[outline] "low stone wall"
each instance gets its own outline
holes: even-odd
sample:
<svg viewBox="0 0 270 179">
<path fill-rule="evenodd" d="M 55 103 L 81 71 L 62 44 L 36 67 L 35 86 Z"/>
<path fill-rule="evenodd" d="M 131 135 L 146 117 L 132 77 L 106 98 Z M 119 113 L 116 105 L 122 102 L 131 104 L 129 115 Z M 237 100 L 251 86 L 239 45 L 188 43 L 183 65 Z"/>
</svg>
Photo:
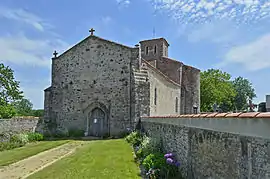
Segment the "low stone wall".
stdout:
<svg viewBox="0 0 270 179">
<path fill-rule="evenodd" d="M 219 114 L 214 113 L 210 114 L 192 115 L 168 116 L 146 117 L 142 117 L 141 121 L 144 129 L 148 135 L 162 143 L 164 152 L 174 152 L 181 163 L 184 170 L 184 174 L 190 179 L 223 179 L 248 178 L 265 179 L 270 178 L 270 113 L 235 113 L 231 114 L 223 113 Z"/>
<path fill-rule="evenodd" d="M 0 119 L 0 134 L 7 133 L 5 132 L 14 133 L 18 133 L 28 131 L 35 131 L 40 121 L 40 118 L 36 117 L 14 117 L 16 118 L 8 119 Z"/>
</svg>

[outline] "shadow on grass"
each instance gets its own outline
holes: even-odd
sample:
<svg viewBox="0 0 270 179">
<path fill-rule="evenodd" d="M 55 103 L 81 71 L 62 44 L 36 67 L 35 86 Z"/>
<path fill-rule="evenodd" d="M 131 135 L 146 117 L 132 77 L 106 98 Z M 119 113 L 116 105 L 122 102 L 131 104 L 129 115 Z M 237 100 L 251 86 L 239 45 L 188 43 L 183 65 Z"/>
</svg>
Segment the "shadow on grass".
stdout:
<svg viewBox="0 0 270 179">
<path fill-rule="evenodd" d="M 44 141 L 52 141 L 67 140 L 83 141 L 103 140 L 111 140 L 124 139 L 124 137 L 110 137 L 104 138 L 100 137 L 88 136 L 86 137 L 46 137 L 45 136 Z"/>
</svg>

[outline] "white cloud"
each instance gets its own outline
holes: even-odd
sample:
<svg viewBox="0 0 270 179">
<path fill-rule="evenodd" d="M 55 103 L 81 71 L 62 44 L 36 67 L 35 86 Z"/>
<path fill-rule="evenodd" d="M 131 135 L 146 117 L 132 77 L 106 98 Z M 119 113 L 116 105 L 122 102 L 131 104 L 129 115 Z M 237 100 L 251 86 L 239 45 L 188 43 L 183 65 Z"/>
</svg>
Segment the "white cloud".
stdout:
<svg viewBox="0 0 270 179">
<path fill-rule="evenodd" d="M 1 6 L 0 7 L 0 17 L 6 18 L 7 19 L 14 20 L 18 22 L 23 23 L 30 25 L 36 29 L 36 30 L 43 31 L 48 28 L 52 28 L 52 25 L 48 23 L 44 20 L 38 16 L 23 9 L 12 9 L 7 7 Z"/>
<path fill-rule="evenodd" d="M 155 9 L 165 13 L 175 20 L 179 21 L 180 25 L 187 24 L 195 24 L 200 23 L 210 22 L 214 20 L 227 19 L 236 21 L 245 24 L 253 23 L 260 20 L 270 17 L 270 2 L 255 0 L 212 0 L 214 1 L 202 0 L 199 1 L 195 0 L 188 0 L 184 1 L 176 0 L 147 0 L 150 1 Z"/>
<path fill-rule="evenodd" d="M 244 45 L 231 48 L 227 53 L 225 56 L 224 61 L 218 66 L 225 66 L 231 64 L 240 64 L 244 66 L 247 70 L 251 71 L 255 71 L 263 69 L 268 68 L 270 67 L 270 33 L 259 38 L 254 41 Z"/>
<path fill-rule="evenodd" d="M 102 17 L 101 22 L 102 20 L 102 24 L 107 25 L 108 25 L 112 22 L 112 18 L 109 16 L 104 16 L 106 17 Z"/>
<path fill-rule="evenodd" d="M 12 35 L 4 36 L 0 37 L 0 47 L 1 61 L 19 65 L 46 67 L 50 67 L 51 60 L 53 50 L 62 50 L 69 45 L 59 39 L 55 40 L 31 39 L 27 37 L 21 33 L 22 34 L 16 35 Z"/>
<path fill-rule="evenodd" d="M 3 18 L 16 25 L 19 24 L 19 25 L 23 24 L 23 26 L 19 26 L 21 29 L 12 29 L 15 33 L 10 34 L 9 30 L 8 28 L 6 32 L 2 30 L 6 35 L 0 34 L 0 63 L 4 63 L 12 67 L 13 64 L 19 66 L 24 73 L 20 74 L 20 71 L 15 71 L 16 80 L 21 81 L 20 86 L 23 91 L 26 98 L 31 100 L 35 108 L 43 108 L 44 92 L 42 91 L 50 85 L 50 67 L 52 54 L 54 50 L 58 51 L 59 53 L 71 46 L 62 40 L 61 41 L 61 36 L 53 31 L 53 25 L 52 25 L 42 18 L 30 12 L 23 9 L 14 9 L 0 6 L 0 19 Z M 39 36 L 32 37 L 27 35 L 27 31 L 24 27 L 30 28 L 37 31 Z M 40 70 L 36 70 L 35 75 L 31 74 L 35 67 L 39 67 Z M 42 38 L 44 36 L 47 38 Z M 43 73 L 47 73 L 46 75 Z"/>
<path fill-rule="evenodd" d="M 130 3 L 130 0 L 117 0 L 115 1 L 119 4 L 118 5 L 126 7 L 130 5 L 131 1 Z"/>
<path fill-rule="evenodd" d="M 227 44 L 227 45 L 235 41 L 239 35 L 237 29 L 233 28 L 228 28 L 233 26 L 229 23 L 224 21 L 220 21 L 218 22 L 214 22 L 197 26 L 196 27 L 189 30 L 187 32 L 188 41 L 194 43 L 200 42 L 201 41 L 205 41 L 220 44 Z M 226 31 L 223 30 L 226 29 Z"/>
</svg>

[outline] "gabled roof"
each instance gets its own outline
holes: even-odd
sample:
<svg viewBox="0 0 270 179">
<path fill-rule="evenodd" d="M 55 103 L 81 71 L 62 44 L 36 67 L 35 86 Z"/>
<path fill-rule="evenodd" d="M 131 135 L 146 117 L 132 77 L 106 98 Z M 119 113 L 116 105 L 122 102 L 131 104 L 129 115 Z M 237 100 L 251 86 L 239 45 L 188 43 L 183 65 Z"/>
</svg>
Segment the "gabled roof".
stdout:
<svg viewBox="0 0 270 179">
<path fill-rule="evenodd" d="M 150 63 L 143 59 L 142 60 L 143 64 L 144 63 L 154 71 L 162 76 L 169 82 L 175 85 L 180 87 L 180 84 L 179 84 L 175 82 L 170 78 L 158 69 L 150 64 Z"/>
<path fill-rule="evenodd" d="M 104 39 L 100 37 L 93 35 L 89 35 L 89 36 L 79 42 L 68 49 L 58 56 L 58 57 L 52 59 L 56 59 L 60 57 L 64 54 L 76 47 L 80 44 L 86 41 L 91 38 L 100 40 L 106 42 L 111 43 L 116 45 L 121 46 L 125 48 L 134 49 L 134 48 L 136 49 L 137 47 L 130 47 L 119 43 Z"/>
<path fill-rule="evenodd" d="M 52 86 L 51 88 L 51 86 L 47 88 L 43 91 L 47 92 L 45 91 L 51 91 Z"/>
<path fill-rule="evenodd" d="M 179 61 L 166 57 L 161 57 L 161 58 L 157 64 L 157 68 L 163 73 L 169 77 L 170 79 L 179 84 L 180 82 L 180 77 L 177 73 L 181 66 L 186 69 L 190 69 L 195 70 L 201 71 L 200 70 L 191 66 L 186 65 L 183 63 Z"/>
</svg>

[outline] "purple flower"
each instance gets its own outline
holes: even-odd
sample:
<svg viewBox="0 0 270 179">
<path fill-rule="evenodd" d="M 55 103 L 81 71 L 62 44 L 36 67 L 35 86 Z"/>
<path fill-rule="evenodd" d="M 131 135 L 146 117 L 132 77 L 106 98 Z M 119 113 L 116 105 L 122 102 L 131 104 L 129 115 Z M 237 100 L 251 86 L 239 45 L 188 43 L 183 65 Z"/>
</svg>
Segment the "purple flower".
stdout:
<svg viewBox="0 0 270 179">
<path fill-rule="evenodd" d="M 165 158 L 169 158 L 173 157 L 173 154 L 171 153 L 166 154 L 164 156 Z"/>
<path fill-rule="evenodd" d="M 178 167 L 180 166 L 180 164 L 177 160 L 177 162 L 175 162 L 175 166 Z"/>
<path fill-rule="evenodd" d="M 167 158 L 166 162 L 169 164 L 173 164 L 174 160 L 173 162 L 173 159 L 169 158 Z"/>
</svg>

